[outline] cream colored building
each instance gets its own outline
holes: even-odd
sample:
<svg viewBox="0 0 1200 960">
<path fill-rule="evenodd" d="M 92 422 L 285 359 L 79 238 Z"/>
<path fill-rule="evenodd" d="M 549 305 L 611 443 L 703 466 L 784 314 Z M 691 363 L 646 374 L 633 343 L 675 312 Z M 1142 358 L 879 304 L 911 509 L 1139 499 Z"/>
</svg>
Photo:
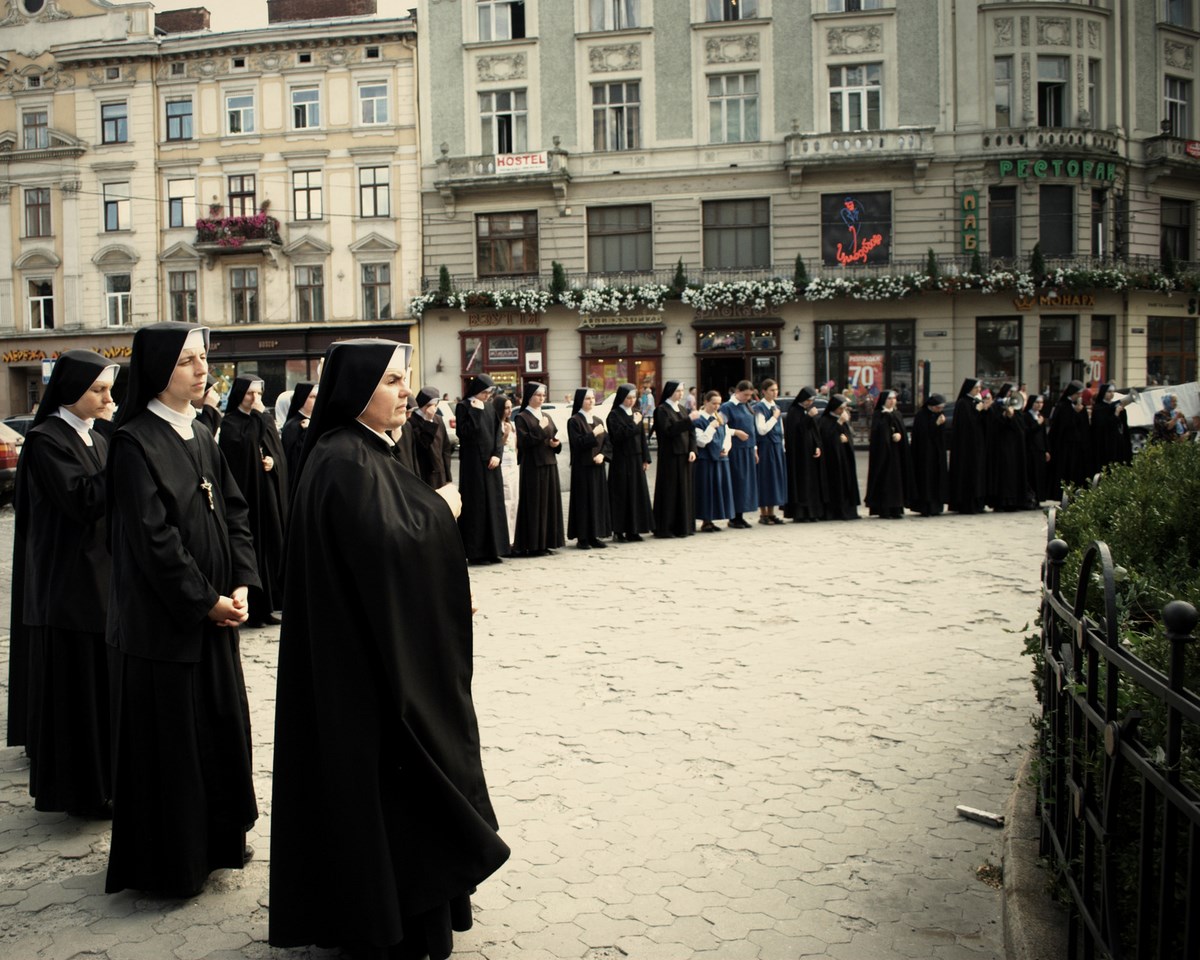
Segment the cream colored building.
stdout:
<svg viewBox="0 0 1200 960">
<path fill-rule="evenodd" d="M 0 403 L 6 412 L 24 412 L 40 391 L 42 358 L 76 346 L 127 356 L 135 326 L 162 319 L 198 320 L 213 327 L 211 358 L 219 373 L 253 372 L 267 379 L 269 397 L 317 373 L 317 362 L 331 341 L 364 334 L 410 339 L 402 306 L 418 291 L 421 272 L 414 23 L 368 16 L 273 23 L 262 29 L 213 34 L 192 19 L 161 15 L 171 32 L 158 28 L 150 3 L 111 5 L 85 0 L 9 0 L 0 33 L 0 148 L 7 218 L 0 230 L 0 359 L 7 376 Z"/>
</svg>

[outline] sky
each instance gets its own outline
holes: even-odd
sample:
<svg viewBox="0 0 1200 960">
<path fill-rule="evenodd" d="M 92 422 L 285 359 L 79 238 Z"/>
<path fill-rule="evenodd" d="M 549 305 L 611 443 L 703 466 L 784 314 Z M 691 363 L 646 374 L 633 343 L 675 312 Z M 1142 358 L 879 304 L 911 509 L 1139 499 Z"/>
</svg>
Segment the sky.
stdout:
<svg viewBox="0 0 1200 960">
<path fill-rule="evenodd" d="M 211 12 L 211 27 L 214 32 L 226 32 L 267 26 L 267 0 L 155 0 L 156 11 L 161 11 L 198 6 L 206 7 Z M 377 0 L 378 15 L 382 17 L 397 17 L 406 15 L 409 8 L 416 7 L 416 0 Z"/>
</svg>

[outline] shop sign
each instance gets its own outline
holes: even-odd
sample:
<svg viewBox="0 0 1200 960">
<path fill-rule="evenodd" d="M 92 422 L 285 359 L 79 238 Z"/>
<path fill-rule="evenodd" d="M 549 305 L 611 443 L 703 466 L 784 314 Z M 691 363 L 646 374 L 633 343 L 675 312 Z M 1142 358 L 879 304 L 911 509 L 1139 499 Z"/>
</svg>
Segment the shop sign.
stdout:
<svg viewBox="0 0 1200 960">
<path fill-rule="evenodd" d="M 504 312 L 481 312 L 468 314 L 468 326 L 472 328 L 483 327 L 518 326 L 537 326 L 541 321 L 541 314 L 531 314 L 515 311 L 508 311 Z"/>
<path fill-rule="evenodd" d="M 1106 348 L 1101 347 L 1091 349 L 1089 358 L 1087 379 L 1096 381 L 1102 383 L 1106 382 L 1107 352 Z"/>
<path fill-rule="evenodd" d="M 1037 306 L 1057 308 L 1068 307 L 1096 307 L 1095 294 L 1043 294 L 1037 297 L 1018 297 L 1013 300 L 1015 308 L 1019 310 L 1030 310 Z"/>
<path fill-rule="evenodd" d="M 541 173 L 548 172 L 549 167 L 547 152 L 543 152 L 512 154 L 501 154 L 495 155 L 495 169 L 498 174 L 505 174 Z"/>
<path fill-rule="evenodd" d="M 7 351 L 0 355 L 0 360 L 8 364 L 19 363 L 31 363 L 58 359 L 62 351 L 53 351 L 49 353 L 39 349 L 23 349 Z M 132 346 L 111 346 L 101 347 L 97 346 L 90 349 L 107 359 L 119 359 L 132 357 Z"/>
<path fill-rule="evenodd" d="M 660 313 L 652 314 L 626 315 L 586 315 L 581 318 L 579 329 L 592 329 L 606 327 L 658 326 L 664 325 L 664 316 Z"/>
<path fill-rule="evenodd" d="M 1113 162 L 1054 158 L 1050 159 L 1039 158 L 1037 159 L 1004 159 L 999 161 L 999 175 L 1001 179 L 1013 174 L 1019 179 L 1027 179 L 1031 176 L 1042 180 L 1048 176 L 1076 178 L 1106 182 L 1116 181 L 1116 163 Z"/>
<path fill-rule="evenodd" d="M 962 239 L 962 251 L 972 252 L 978 249 L 978 218 L 977 214 L 978 196 L 978 190 L 966 190 L 961 195 L 960 204 Z"/>
<path fill-rule="evenodd" d="M 1200 159 L 1200 141 L 1186 141 L 1185 146 L 1185 151 L 1189 157 Z"/>
<path fill-rule="evenodd" d="M 768 315 L 767 309 L 760 309 L 745 305 L 727 305 L 715 309 L 697 310 L 694 315 L 694 321 L 705 321 L 721 319 L 754 318 L 760 318 Z M 659 322 L 663 322 L 660 316 Z"/>
<path fill-rule="evenodd" d="M 860 396 L 866 393 L 872 393 L 882 388 L 884 376 L 883 370 L 884 360 L 883 354 L 874 353 L 870 354 L 852 353 L 847 355 L 847 370 L 851 391 Z"/>
<path fill-rule="evenodd" d="M 892 196 L 890 190 L 873 192 L 825 194 L 821 195 L 822 222 L 822 262 L 826 265 L 877 264 L 889 262 L 892 212 Z"/>
<path fill-rule="evenodd" d="M 497 386 L 503 387 L 516 386 L 517 382 L 517 375 L 515 371 L 492 371 L 489 375 Z"/>
</svg>

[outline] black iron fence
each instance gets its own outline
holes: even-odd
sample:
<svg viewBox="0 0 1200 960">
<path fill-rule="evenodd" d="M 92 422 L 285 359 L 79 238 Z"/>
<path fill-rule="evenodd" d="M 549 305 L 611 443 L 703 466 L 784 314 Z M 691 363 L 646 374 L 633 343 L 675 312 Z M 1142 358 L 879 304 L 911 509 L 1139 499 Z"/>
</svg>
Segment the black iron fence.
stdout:
<svg viewBox="0 0 1200 960">
<path fill-rule="evenodd" d="M 1059 583 L 1070 547 L 1055 535 L 1055 510 L 1051 510 L 1042 590 L 1042 716 L 1038 802 L 1042 855 L 1050 858 L 1070 900 L 1069 957 L 1157 960 L 1200 957 L 1200 795 L 1196 788 L 1200 762 L 1200 695 L 1184 686 L 1185 652 L 1197 623 L 1197 610 L 1187 602 L 1173 601 L 1162 610 L 1169 668 L 1165 674 L 1133 654 L 1118 636 L 1118 573 L 1106 543 L 1094 540 L 1083 556 L 1074 599 L 1063 596 Z"/>
</svg>

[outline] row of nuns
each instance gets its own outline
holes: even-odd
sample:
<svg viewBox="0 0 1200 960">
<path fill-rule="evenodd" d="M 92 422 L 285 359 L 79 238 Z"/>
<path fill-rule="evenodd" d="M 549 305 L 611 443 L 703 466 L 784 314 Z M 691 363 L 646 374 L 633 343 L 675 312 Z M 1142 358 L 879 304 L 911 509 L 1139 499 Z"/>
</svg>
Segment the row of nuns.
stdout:
<svg viewBox="0 0 1200 960">
<path fill-rule="evenodd" d="M 127 392 L 110 439 L 95 426 L 110 402 L 116 368 L 94 352 L 67 351 L 56 364 L 18 468 L 9 743 L 27 748 L 35 808 L 113 820 L 105 891 L 131 889 L 168 897 L 194 897 L 215 869 L 240 869 L 253 854 L 245 839 L 257 818 L 249 711 L 238 631 L 251 618 L 252 590 L 265 591 L 262 557 L 256 552 L 247 492 L 197 406 L 208 388 L 207 328 L 166 321 L 135 332 Z M 281 450 L 256 472 L 291 485 L 288 533 L 275 575 L 286 614 L 280 635 L 272 791 L 270 943 L 279 946 L 343 946 L 369 957 L 448 957 L 454 932 L 471 926 L 470 894 L 508 858 L 487 791 L 471 689 L 473 639 L 467 563 L 451 499 L 417 475 L 396 436 L 410 415 L 406 377 L 410 347 L 386 340 L 349 340 L 329 347 L 320 390 L 292 400 L 307 425 L 293 461 Z M 418 555 L 425 577 L 396 576 Z M 244 395 L 225 412 L 222 432 L 243 405 Z M 14 724 L 13 703 L 20 692 L 28 693 Z M 322 829 L 312 831 L 312 810 L 322 810 Z"/>
</svg>

